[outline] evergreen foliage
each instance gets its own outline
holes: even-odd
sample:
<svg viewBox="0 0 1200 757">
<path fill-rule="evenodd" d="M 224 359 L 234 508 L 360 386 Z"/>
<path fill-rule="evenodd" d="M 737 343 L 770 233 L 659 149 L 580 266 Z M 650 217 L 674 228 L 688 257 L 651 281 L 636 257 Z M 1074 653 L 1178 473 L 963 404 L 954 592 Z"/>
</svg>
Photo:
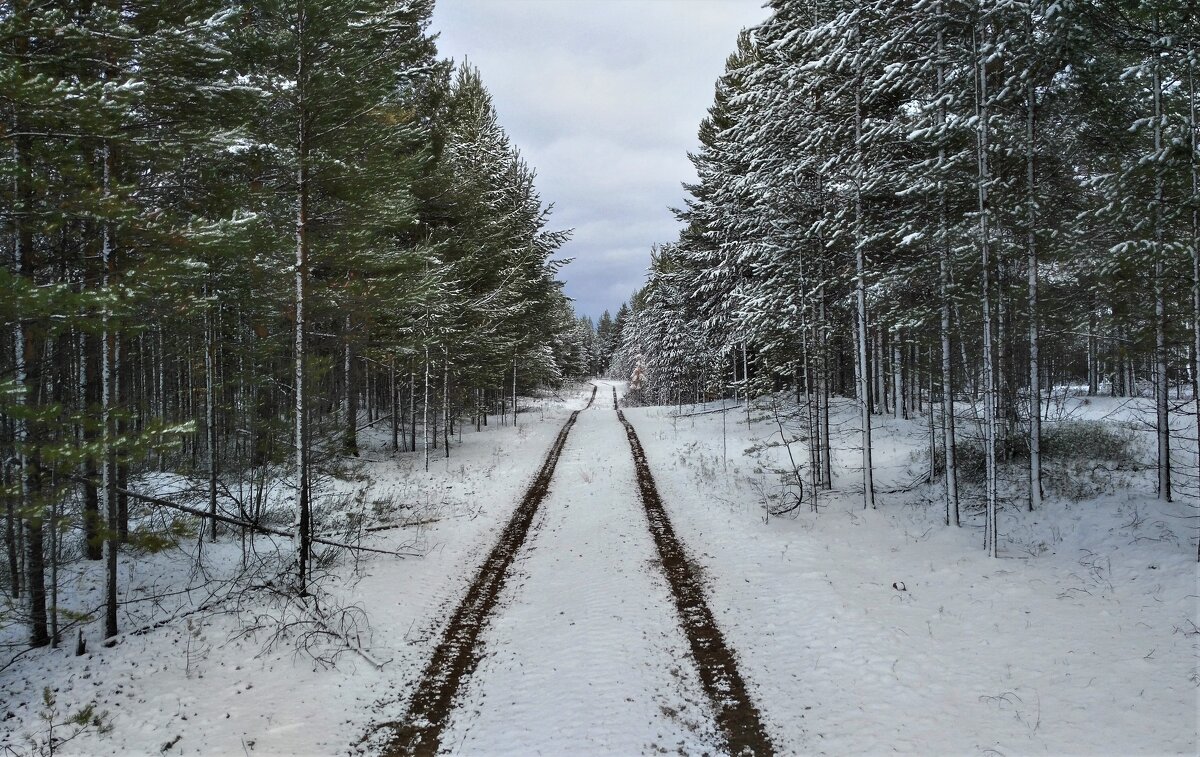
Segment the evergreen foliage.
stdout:
<svg viewBox="0 0 1200 757">
<path fill-rule="evenodd" d="M 865 504 L 872 506 L 870 416 L 886 412 L 901 415 L 939 404 L 942 456 L 948 446 L 947 520 L 957 522 L 953 402 L 972 403 L 991 442 L 989 505 L 994 505 L 994 463 L 1018 450 L 1029 450 L 1030 508 L 1040 502 L 1040 408 L 1051 388 L 1071 383 L 1120 396 L 1153 395 L 1158 406 L 1159 496 L 1172 497 L 1168 393 L 1193 377 L 1200 326 L 1197 251 L 1195 52 L 1200 14 L 1189 0 L 1094 3 L 972 0 L 852 3 L 772 0 L 769 20 L 739 36 L 699 132 L 701 149 L 691 157 L 699 177 L 678 215 L 683 227 L 678 241 L 657 251 L 646 288 L 634 297 L 616 361 L 626 377 L 636 362 L 645 365 L 647 400 L 663 402 L 734 392 L 760 393 L 790 384 L 808 400 L 818 471 L 828 464 L 828 438 L 819 427 L 831 395 L 852 396 L 862 406 Z"/>
<path fill-rule="evenodd" d="M 0 212 L 5 264 L 0 269 L 0 425 L 8 589 L 22 599 L 33 645 L 56 642 L 61 634 L 46 559 L 62 552 L 56 541 L 82 525 L 84 556 L 107 561 L 109 637 L 117 632 L 117 554 L 156 536 L 142 531 L 125 491 L 140 473 L 156 469 L 198 474 L 208 481 L 209 538 L 217 538 L 217 491 L 224 476 L 253 482 L 238 519 L 259 522 L 270 481 L 290 472 L 298 481 L 300 592 L 304 593 L 310 533 L 309 471 L 326 465 L 319 439 L 336 438 L 341 454 L 357 455 L 360 427 L 391 417 L 393 450 L 448 454 L 454 425 L 491 414 L 513 415 L 517 389 L 556 384 L 592 370 L 591 332 L 576 319 L 556 277 L 567 232 L 552 230 L 531 170 L 502 130 L 479 72 L 439 59 L 428 27 L 433 0 L 232 0 L 48 2 L 17 0 L 0 10 Z"/>
</svg>

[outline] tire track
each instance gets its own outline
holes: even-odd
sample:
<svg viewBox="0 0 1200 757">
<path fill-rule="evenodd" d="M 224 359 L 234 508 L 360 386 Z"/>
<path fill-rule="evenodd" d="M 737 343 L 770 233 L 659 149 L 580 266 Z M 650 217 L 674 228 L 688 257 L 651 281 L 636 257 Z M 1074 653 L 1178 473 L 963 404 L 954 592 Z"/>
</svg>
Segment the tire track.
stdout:
<svg viewBox="0 0 1200 757">
<path fill-rule="evenodd" d="M 481 637 L 505 585 L 514 559 L 524 543 L 539 506 L 549 490 L 550 482 L 569 433 L 582 410 L 574 411 L 558 434 L 540 470 L 457 608 L 424 670 L 404 717 L 400 721 L 380 724 L 377 728 L 391 728 L 396 734 L 383 750 L 383 755 L 432 755 L 438 753 L 444 728 L 459 690 L 476 668 L 482 656 Z M 599 387 L 593 384 L 593 391 L 584 410 L 591 407 Z"/>
<path fill-rule="evenodd" d="M 734 656 L 714 619 L 695 571 L 673 530 L 658 493 L 643 449 L 633 427 L 619 408 L 614 386 L 613 406 L 626 432 L 632 451 L 640 493 L 654 541 L 684 630 L 699 672 L 702 685 L 716 714 L 717 725 L 724 736 L 730 753 L 734 755 L 773 755 L 776 751 L 762 724 L 762 718 L 750 697 Z"/>
</svg>

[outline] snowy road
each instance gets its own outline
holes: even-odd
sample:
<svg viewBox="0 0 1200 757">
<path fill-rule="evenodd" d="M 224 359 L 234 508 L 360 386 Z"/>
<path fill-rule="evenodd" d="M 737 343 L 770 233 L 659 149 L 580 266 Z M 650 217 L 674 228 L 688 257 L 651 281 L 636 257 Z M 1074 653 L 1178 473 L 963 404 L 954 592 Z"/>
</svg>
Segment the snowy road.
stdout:
<svg viewBox="0 0 1200 757">
<path fill-rule="evenodd" d="M 611 406 L 602 400 L 610 390 L 601 386 L 600 401 L 580 415 L 561 456 L 551 486 L 483 641 L 484 657 L 467 686 L 441 743 L 455 752 L 499 754 L 640 753 L 663 750 L 696 753 L 713 750 L 720 741 L 661 570 L 638 496 L 634 467 L 624 430 Z"/>
</svg>

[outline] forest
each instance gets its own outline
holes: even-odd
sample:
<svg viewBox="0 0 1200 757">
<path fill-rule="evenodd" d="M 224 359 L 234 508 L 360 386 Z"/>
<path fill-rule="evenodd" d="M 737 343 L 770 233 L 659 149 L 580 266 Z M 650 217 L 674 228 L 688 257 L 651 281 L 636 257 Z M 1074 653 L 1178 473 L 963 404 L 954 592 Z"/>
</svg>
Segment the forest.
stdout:
<svg viewBox="0 0 1200 757">
<path fill-rule="evenodd" d="M 297 504 L 297 591 L 304 594 L 315 506 L 310 482 L 358 450 L 357 435 L 365 423 L 389 428 L 391 449 L 449 456 L 456 426 L 510 417 L 519 391 L 587 372 L 581 327 L 561 289 L 556 252 L 570 233 L 549 227 L 549 209 L 534 188 L 534 172 L 502 129 L 478 70 L 439 59 L 428 27 L 433 2 L 17 2 L 0 10 L 0 213 L 6 262 L 0 272 L 0 441 L 3 463 L 5 581 L 14 601 L 4 619 L 26 623 L 30 645 L 57 644 L 70 626 L 56 609 L 57 565 L 80 556 L 106 565 L 106 637 L 118 634 L 118 561 L 180 535 L 130 524 L 138 476 L 151 471 L 181 472 L 199 482 L 188 502 L 208 514 L 205 538 L 216 539 L 228 521 L 240 528 L 290 530 L 263 509 L 268 493 L 287 475 Z M 236 499 L 236 508 L 218 507 L 218 495 Z"/>
<path fill-rule="evenodd" d="M 915 2 L 830 3 L 776 0 L 766 23 L 740 36 L 699 132 L 701 148 L 690 156 L 698 175 L 678 216 L 683 228 L 677 241 L 655 248 L 647 285 L 634 296 L 621 328 L 618 372 L 641 377 L 645 402 L 678 404 L 709 396 L 759 395 L 792 386 L 803 407 L 800 438 L 813 440 L 805 464 L 810 493 L 831 488 L 830 400 L 851 396 L 857 404 L 862 505 L 874 508 L 872 416 L 907 418 L 929 408 L 929 480 L 941 479 L 946 524 L 960 524 L 960 467 L 984 468 L 987 548 L 995 554 L 997 501 L 1021 498 L 1032 512 L 1042 504 L 1042 445 L 1064 444 L 1060 427 L 1041 429 L 1048 412 L 1068 392 L 1152 398 L 1158 498 L 1196 497 L 1200 466 L 1193 452 L 1172 448 L 1173 435 L 1198 438 L 1200 417 L 1194 410 L 1200 348 L 1200 163 L 1197 159 L 1197 46 L 1200 15 L 1194 2 Z M 999 465 L 1024 465 L 1024 491 L 1000 490 Z"/>
<path fill-rule="evenodd" d="M 1195 0 L 377 0 L 2 0 L 0 25 L 0 755 L 182 754 L 1194 754 L 1200 740 L 1200 145 L 1200 8 Z"/>
</svg>

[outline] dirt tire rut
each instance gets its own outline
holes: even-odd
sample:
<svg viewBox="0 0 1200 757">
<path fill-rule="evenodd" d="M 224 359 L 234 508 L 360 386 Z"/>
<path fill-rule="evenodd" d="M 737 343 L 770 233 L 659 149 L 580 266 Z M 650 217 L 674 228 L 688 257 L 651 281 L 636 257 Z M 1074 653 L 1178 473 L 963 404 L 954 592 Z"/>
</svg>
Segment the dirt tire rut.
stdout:
<svg viewBox="0 0 1200 757">
<path fill-rule="evenodd" d="M 614 387 L 613 405 L 626 432 L 632 450 L 640 494 L 658 553 L 674 599 L 681 626 L 685 632 L 705 691 L 715 714 L 718 726 L 732 755 L 774 755 L 775 749 L 762 724 L 762 718 L 749 695 L 734 655 L 727 645 L 708 605 L 696 571 L 675 534 L 661 501 L 643 449 L 634 428 L 620 409 Z"/>
<path fill-rule="evenodd" d="M 510 567 L 525 541 L 539 506 L 548 492 L 555 468 L 572 427 L 582 410 L 573 412 L 558 434 L 540 470 L 471 584 L 464 598 L 453 615 L 419 681 L 403 719 L 393 723 L 381 724 L 380 728 L 391 728 L 395 735 L 382 751 L 383 755 L 432 755 L 438 753 L 443 732 L 459 689 L 475 669 L 482 657 L 481 637 L 509 575 Z M 584 409 L 590 408 L 598 390 L 594 384 L 592 395 Z"/>
</svg>

